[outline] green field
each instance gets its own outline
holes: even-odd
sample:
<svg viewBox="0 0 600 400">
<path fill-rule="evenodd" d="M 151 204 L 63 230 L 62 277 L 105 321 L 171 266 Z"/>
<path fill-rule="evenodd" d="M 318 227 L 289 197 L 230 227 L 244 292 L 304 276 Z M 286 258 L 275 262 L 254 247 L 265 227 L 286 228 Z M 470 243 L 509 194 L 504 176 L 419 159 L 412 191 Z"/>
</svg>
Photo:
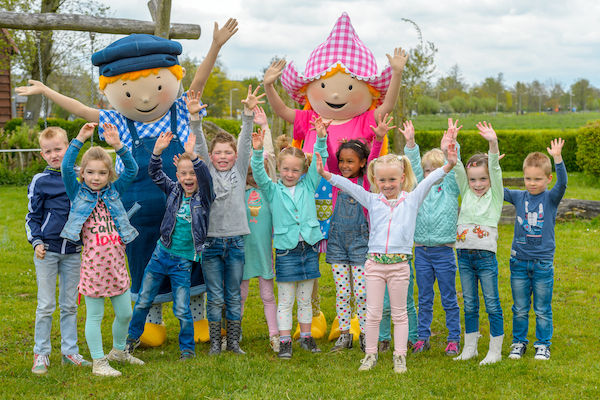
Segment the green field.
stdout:
<svg viewBox="0 0 600 400">
<path fill-rule="evenodd" d="M 294 358 L 289 361 L 281 361 L 269 350 L 267 332 L 256 282 L 252 282 L 244 319 L 244 338 L 241 347 L 249 353 L 242 357 L 225 354 L 215 358 L 207 357 L 208 344 L 198 344 L 196 359 L 185 363 L 177 361 L 179 355 L 177 342 L 178 322 L 165 307 L 168 341 L 162 348 L 140 350 L 136 355 L 148 363 L 144 366 L 116 366 L 124 375 L 116 379 L 93 377 L 89 369 L 79 369 L 60 365 L 60 340 L 57 311 L 52 336 L 51 371 L 45 376 L 34 376 L 31 372 L 36 293 L 35 272 L 32 260 L 32 250 L 25 238 L 24 221 L 27 203 L 25 187 L 1 186 L 0 191 L 0 316 L 3 330 L 0 339 L 0 399 L 49 398 L 56 399 L 90 398 L 115 399 L 166 398 L 241 399 L 309 399 L 486 398 L 598 399 L 600 395 L 600 357 L 598 349 L 600 282 L 600 220 L 562 223 L 556 227 L 557 249 L 555 261 L 554 312 L 554 332 L 551 361 L 533 361 L 533 352 L 529 348 L 523 360 L 515 361 L 506 359 L 510 346 L 512 319 L 508 264 L 512 225 L 501 226 L 498 250 L 500 294 L 505 319 L 504 326 L 506 336 L 503 348 L 503 362 L 482 368 L 476 361 L 455 362 L 444 355 L 445 337 L 444 316 L 437 293 L 436 298 L 430 352 L 407 357 L 408 373 L 399 376 L 392 373 L 392 353 L 382 354 L 374 370 L 364 373 L 357 372 L 362 353 L 356 348 L 341 354 L 330 355 L 326 351 L 333 345 L 323 340 L 317 341 L 324 353 L 316 355 L 305 354 L 294 344 Z M 329 268 L 323 263 L 321 281 L 322 308 L 330 323 L 334 316 L 334 285 Z M 486 354 L 488 342 L 488 324 L 482 301 L 481 332 L 483 336 L 479 343 L 479 360 Z M 113 310 L 107 305 L 103 328 L 104 349 L 107 353 L 112 343 L 110 328 Z M 84 335 L 85 305 L 81 304 L 78 316 L 81 353 L 90 358 Z M 570 176 L 569 194 L 584 193 L 585 179 Z M 531 316 L 529 340 L 534 341 L 534 320 Z M 463 308 L 458 278 L 459 304 Z"/>
</svg>

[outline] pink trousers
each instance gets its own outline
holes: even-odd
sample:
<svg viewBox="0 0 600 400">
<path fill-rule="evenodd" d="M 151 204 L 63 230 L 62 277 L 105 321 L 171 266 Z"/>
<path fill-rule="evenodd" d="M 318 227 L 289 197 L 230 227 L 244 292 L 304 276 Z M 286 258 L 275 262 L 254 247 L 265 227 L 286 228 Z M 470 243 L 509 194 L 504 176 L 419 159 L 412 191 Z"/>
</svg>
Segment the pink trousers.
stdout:
<svg viewBox="0 0 600 400">
<path fill-rule="evenodd" d="M 392 264 L 382 264 L 367 260 L 365 264 L 365 275 L 367 299 L 366 342 L 365 352 L 372 355 L 377 353 L 380 322 L 382 318 L 384 296 L 386 284 L 389 292 L 391 312 L 391 318 L 394 324 L 394 355 L 406 355 L 407 351 L 408 330 L 407 299 L 410 272 L 408 262 Z"/>
<path fill-rule="evenodd" d="M 265 279 L 261 277 L 258 277 L 259 281 L 259 286 L 260 296 L 263 302 L 265 316 L 269 332 L 269 336 L 271 336 L 279 334 L 277 319 L 277 310 L 274 292 L 274 284 L 273 279 Z M 243 280 L 240 288 L 241 290 L 241 315 L 243 316 L 245 302 L 247 298 L 249 289 L 249 280 Z"/>
</svg>

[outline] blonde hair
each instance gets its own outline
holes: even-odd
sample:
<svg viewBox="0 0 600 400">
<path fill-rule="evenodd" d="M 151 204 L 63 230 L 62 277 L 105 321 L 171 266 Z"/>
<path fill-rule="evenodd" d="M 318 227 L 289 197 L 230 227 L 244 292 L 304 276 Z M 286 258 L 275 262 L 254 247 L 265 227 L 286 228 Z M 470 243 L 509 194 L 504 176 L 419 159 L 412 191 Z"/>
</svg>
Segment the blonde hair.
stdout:
<svg viewBox="0 0 600 400">
<path fill-rule="evenodd" d="M 371 186 L 371 190 L 375 193 L 379 193 L 375 175 L 377 166 L 384 164 L 387 165 L 395 165 L 404 173 L 405 177 L 401 190 L 408 192 L 412 191 L 416 185 L 417 180 L 409 160 L 406 156 L 391 154 L 391 153 L 380 157 L 370 162 L 367 171 L 367 176 Z"/>
<path fill-rule="evenodd" d="M 109 77 L 100 75 L 99 80 L 99 89 L 104 90 L 107 85 L 115 82 L 118 80 L 128 80 L 133 81 L 138 79 L 141 77 L 146 77 L 152 74 L 157 75 L 161 68 L 151 68 L 149 69 L 143 69 L 141 70 L 128 72 L 121 74 Z M 169 67 L 166 67 L 177 79 L 179 82 L 183 77 L 183 70 L 181 65 L 174 65 Z"/>
<path fill-rule="evenodd" d="M 295 157 L 302 160 L 303 164 L 303 173 L 307 172 L 309 166 L 312 158 L 308 158 L 306 154 L 299 148 L 290 145 L 290 141 L 288 136 L 284 134 L 277 136 L 275 143 L 279 151 L 276 159 L 277 167 L 279 168 L 284 157 L 289 156 Z"/>
<path fill-rule="evenodd" d="M 528 154 L 523 163 L 523 171 L 527 167 L 537 167 L 543 170 L 546 176 L 549 176 L 552 172 L 552 167 L 550 159 L 546 154 L 539 152 L 534 152 Z"/>
<path fill-rule="evenodd" d="M 81 179 L 83 180 L 83 174 L 87 165 L 91 161 L 102 161 L 105 165 L 109 171 L 109 183 L 115 180 L 117 176 L 113 166 L 113 161 L 110 155 L 102 147 L 96 146 L 92 146 L 86 151 L 82 157 L 81 162 L 79 174 Z"/>
<path fill-rule="evenodd" d="M 435 168 L 439 168 L 443 166 L 445 161 L 445 158 L 442 150 L 438 148 L 435 148 L 430 150 L 424 154 L 421 160 L 421 165 L 424 169 L 426 165 Z"/>
<path fill-rule="evenodd" d="M 49 140 L 51 140 L 55 138 L 59 138 L 63 140 L 67 144 L 69 143 L 67 133 L 64 129 L 56 126 L 51 126 L 43 130 L 39 133 L 38 142 Z"/>
</svg>

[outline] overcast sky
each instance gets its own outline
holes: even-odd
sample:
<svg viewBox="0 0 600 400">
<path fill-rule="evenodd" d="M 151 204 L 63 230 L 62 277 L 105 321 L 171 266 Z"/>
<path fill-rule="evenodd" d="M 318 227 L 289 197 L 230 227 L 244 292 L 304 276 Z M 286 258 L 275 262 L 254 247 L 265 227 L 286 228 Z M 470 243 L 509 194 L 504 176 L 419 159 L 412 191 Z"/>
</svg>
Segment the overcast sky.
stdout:
<svg viewBox="0 0 600 400">
<path fill-rule="evenodd" d="M 202 34 L 199 40 L 181 40 L 185 55 L 201 59 L 209 48 L 212 37 L 212 25 L 215 20 L 221 25 L 231 16 L 238 19 L 239 31 L 221 51 L 221 59 L 231 79 L 239 79 L 249 76 L 262 76 L 262 70 L 273 56 L 282 56 L 293 61 L 302 72 L 310 52 L 328 36 L 335 22 L 343 11 L 347 12 L 358 35 L 374 54 L 380 70 L 386 65 L 385 53 L 391 53 L 394 47 L 412 48 L 418 45 L 418 36 L 413 26 L 400 19 L 407 18 L 419 24 L 424 40 L 433 42 L 439 48 L 435 60 L 437 77 L 445 75 L 453 64 L 458 64 L 465 79 L 470 85 L 481 81 L 486 77 L 504 73 L 505 83 L 512 85 L 517 81 L 530 81 L 537 79 L 544 83 L 561 82 L 565 88 L 581 77 L 588 79 L 595 87 L 600 87 L 600 2 L 579 0 L 561 1 L 524 0 L 518 1 L 461 0 L 427 1 L 381 0 L 347 0 L 343 1 L 303 0 L 284 1 L 276 0 L 172 0 L 171 22 L 176 23 L 192 23 L 201 25 Z M 106 0 L 114 17 L 150 20 L 145 0 Z"/>
</svg>

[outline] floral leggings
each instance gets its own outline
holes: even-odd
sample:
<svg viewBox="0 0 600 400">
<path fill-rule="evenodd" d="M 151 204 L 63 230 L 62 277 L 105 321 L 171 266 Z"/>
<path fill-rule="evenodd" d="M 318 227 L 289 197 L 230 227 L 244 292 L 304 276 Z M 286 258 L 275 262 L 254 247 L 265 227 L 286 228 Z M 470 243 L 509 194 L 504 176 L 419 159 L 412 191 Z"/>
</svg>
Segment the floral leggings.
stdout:
<svg viewBox="0 0 600 400">
<path fill-rule="evenodd" d="M 332 271 L 336 288 L 336 310 L 339 322 L 340 331 L 346 331 L 350 329 L 352 315 L 351 302 L 351 294 L 354 293 L 356 311 L 359 321 L 361 332 L 364 332 L 366 319 L 366 291 L 365 282 L 364 265 L 332 264 Z"/>
</svg>

